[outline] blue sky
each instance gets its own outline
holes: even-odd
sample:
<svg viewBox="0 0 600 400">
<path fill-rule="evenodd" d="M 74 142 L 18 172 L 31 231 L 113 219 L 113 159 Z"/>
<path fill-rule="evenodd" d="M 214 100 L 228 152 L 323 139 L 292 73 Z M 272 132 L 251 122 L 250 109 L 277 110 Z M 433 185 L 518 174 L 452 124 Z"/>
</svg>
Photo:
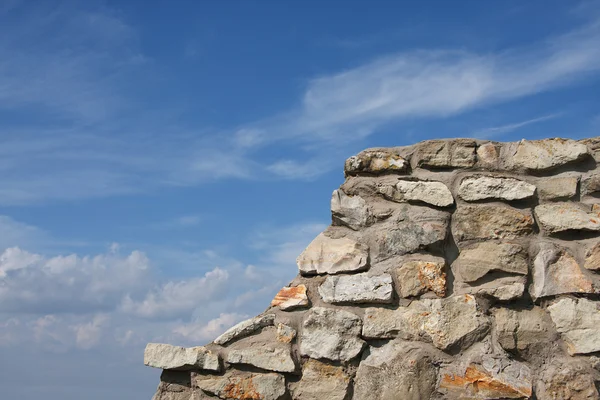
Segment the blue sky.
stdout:
<svg viewBox="0 0 600 400">
<path fill-rule="evenodd" d="M 314 1 L 292 2 L 262 1 L 0 1 L 0 385 L 6 398 L 31 399 L 149 399 L 158 383 L 158 371 L 141 366 L 144 343 L 156 341 L 185 345 L 204 344 L 235 322 L 263 311 L 275 292 L 296 275 L 295 257 L 330 222 L 329 203 L 331 192 L 343 182 L 343 159 L 367 147 L 405 145 L 433 137 L 473 137 L 507 141 L 557 136 L 579 138 L 600 134 L 600 3 L 596 1 L 460 1 Z"/>
</svg>

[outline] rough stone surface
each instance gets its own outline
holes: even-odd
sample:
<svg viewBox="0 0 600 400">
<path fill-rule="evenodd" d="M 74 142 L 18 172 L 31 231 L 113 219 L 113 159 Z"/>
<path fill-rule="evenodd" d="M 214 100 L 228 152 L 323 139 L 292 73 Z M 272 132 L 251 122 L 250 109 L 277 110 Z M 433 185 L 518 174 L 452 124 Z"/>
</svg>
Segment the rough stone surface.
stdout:
<svg viewBox="0 0 600 400">
<path fill-rule="evenodd" d="M 436 257 L 429 260 L 414 260 L 403 263 L 401 267 L 396 270 L 396 275 L 399 288 L 399 293 L 401 297 L 407 297 L 418 296 L 426 292 L 431 291 L 440 297 L 444 297 L 446 293 L 446 275 L 444 271 L 446 262 L 443 258 Z"/>
<path fill-rule="evenodd" d="M 285 311 L 305 307 L 309 305 L 309 301 L 307 295 L 307 289 L 305 285 L 301 284 L 294 287 L 285 287 L 280 290 L 276 295 L 272 301 L 270 306 L 276 306 Z"/>
<path fill-rule="evenodd" d="M 533 283 L 530 288 L 530 293 L 533 299 L 561 294 L 572 293 L 595 293 L 593 281 L 583 272 L 575 258 L 568 251 L 550 243 L 541 243 L 533 264 Z"/>
<path fill-rule="evenodd" d="M 290 373 L 296 371 L 296 366 L 291 354 L 291 349 L 288 347 L 282 347 L 260 346 L 254 345 L 249 348 L 229 350 L 226 361 L 231 364 L 242 364 L 251 365 L 266 370 L 278 372 L 285 372 Z"/>
<path fill-rule="evenodd" d="M 338 189 L 333 192 L 331 200 L 331 210 L 333 220 L 341 225 L 347 226 L 354 230 L 357 230 L 367 225 L 370 213 L 366 201 L 361 197 L 357 195 L 353 196 L 346 195 L 341 189 Z"/>
<path fill-rule="evenodd" d="M 395 185 L 383 185 L 378 187 L 378 191 L 387 199 L 397 202 L 420 202 L 429 204 L 440 207 L 447 207 L 454 204 L 454 199 L 451 192 L 446 185 L 440 182 L 430 181 L 399 180 Z"/>
<path fill-rule="evenodd" d="M 274 373 L 257 374 L 251 373 L 231 373 L 224 376 L 206 377 L 196 377 L 194 383 L 197 387 L 210 394 L 214 395 L 223 400 L 282 400 L 286 398 L 287 392 L 285 378 L 281 375 Z"/>
<path fill-rule="evenodd" d="M 475 164 L 476 156 L 476 141 L 468 139 L 459 139 L 454 141 L 438 140 L 432 140 L 420 143 L 416 146 L 416 150 L 412 158 L 413 165 L 417 167 L 438 168 L 466 168 L 471 167 Z"/>
<path fill-rule="evenodd" d="M 518 144 L 515 152 L 511 159 L 507 161 L 515 168 L 531 170 L 546 170 L 580 160 L 589 155 L 588 149 L 585 145 L 569 139 L 546 139 L 530 141 L 523 140 Z"/>
<path fill-rule="evenodd" d="M 455 240 L 459 242 L 468 240 L 479 239 L 512 239 L 533 233 L 534 223 L 533 218 L 529 210 L 522 210 L 506 206 L 490 205 L 485 205 L 462 205 L 458 207 L 452 218 L 452 231 Z"/>
<path fill-rule="evenodd" d="M 356 272 L 368 269 L 369 251 L 368 246 L 348 238 L 331 238 L 323 234 L 319 234 L 309 245 L 297 259 L 297 264 L 301 274 L 305 275 L 320 274 L 334 274 L 346 272 Z"/>
<path fill-rule="evenodd" d="M 587 250 L 584 265 L 585 268 L 589 270 L 598 271 L 600 270 L 600 241 L 593 246 Z"/>
<path fill-rule="evenodd" d="M 592 195 L 597 195 L 600 190 L 600 174 L 593 174 L 582 178 L 581 183 L 581 196 Z"/>
<path fill-rule="evenodd" d="M 191 387 L 190 376 L 190 371 L 183 371 L 163 370 L 157 390 L 152 400 L 189 400 L 193 399 L 196 400 L 193 396 L 199 397 L 199 393 L 194 393 L 194 391 Z M 204 399 L 201 396 L 200 399 Z"/>
<path fill-rule="evenodd" d="M 549 233 L 557 233 L 572 230 L 595 231 L 600 231 L 600 213 L 588 210 L 587 207 L 568 202 L 563 202 L 559 203 L 555 203 L 541 204 L 535 208 L 535 214 L 539 223 L 544 230 Z"/>
<path fill-rule="evenodd" d="M 542 308 L 535 307 L 530 310 L 516 310 L 505 308 L 496 308 L 493 313 L 495 322 L 495 328 L 498 342 L 505 350 L 512 351 L 522 351 L 532 347 L 547 346 L 547 343 L 552 341 L 555 336 L 551 321 L 548 314 Z"/>
<path fill-rule="evenodd" d="M 218 355 L 213 353 L 204 347 L 197 347 L 187 348 L 166 344 L 150 343 L 145 347 L 144 358 L 144 364 L 155 368 L 181 370 L 202 369 L 212 371 L 219 371 L 220 368 Z"/>
<path fill-rule="evenodd" d="M 465 282 L 472 282 L 476 281 L 492 271 L 500 271 L 514 274 L 527 275 L 528 271 L 528 260 L 527 255 L 523 247 L 517 244 L 492 242 L 491 241 L 477 244 L 461 249 L 459 256 L 451 266 L 457 278 Z"/>
<path fill-rule="evenodd" d="M 302 378 L 293 392 L 293 398 L 307 400 L 345 400 L 347 395 L 350 383 L 350 376 L 344 372 L 343 368 L 324 363 L 317 360 L 309 359 L 303 366 L 303 371 Z"/>
<path fill-rule="evenodd" d="M 585 354 L 600 351 L 600 313 L 597 303 L 586 299 L 580 299 L 562 298 L 548 307 L 548 310 L 557 330 L 567 345 L 569 354 Z"/>
<path fill-rule="evenodd" d="M 437 369 L 434 364 L 440 356 L 428 345 L 412 342 L 392 341 L 380 347 L 370 347 L 359 366 L 355 380 L 354 399 L 377 400 L 392 400 L 396 399 L 409 400 L 429 399 L 434 392 L 437 378 Z"/>
<path fill-rule="evenodd" d="M 346 175 L 354 175 L 358 173 L 382 174 L 383 173 L 402 173 L 406 172 L 409 166 L 408 162 L 402 157 L 390 149 L 373 150 L 369 149 L 347 159 L 345 163 L 345 171 Z"/>
<path fill-rule="evenodd" d="M 561 177 L 549 178 L 545 177 L 538 180 L 536 184 L 539 198 L 542 200 L 546 200 L 550 201 L 555 200 L 566 200 L 575 196 L 577 192 L 577 188 L 579 181 L 579 177 L 570 176 L 568 177 Z"/>
<path fill-rule="evenodd" d="M 479 166 L 491 170 L 496 170 L 499 165 L 499 152 L 497 144 L 489 142 L 478 147 L 476 152 Z"/>
<path fill-rule="evenodd" d="M 480 364 L 470 364 L 466 366 L 445 368 L 440 371 L 441 379 L 439 387 L 441 393 L 446 394 L 448 398 L 471 399 L 516 399 L 529 398 L 533 395 L 532 386 L 532 374 L 530 369 L 526 364 L 504 358 L 485 356 Z"/>
<path fill-rule="evenodd" d="M 361 332 L 362 324 L 360 318 L 356 315 L 347 311 L 330 309 L 321 307 L 314 307 L 308 313 L 303 323 L 303 327 L 300 338 L 300 353 L 305 356 L 318 359 L 328 359 L 334 361 L 348 361 L 359 355 L 366 343 L 359 336 Z"/>
<path fill-rule="evenodd" d="M 520 200 L 529 198 L 533 196 L 536 190 L 535 186 L 531 184 L 514 178 L 486 176 L 476 176 L 474 177 L 466 177 L 461 181 L 458 193 L 459 197 L 466 201 L 474 201 L 490 199 L 513 200 Z"/>
<path fill-rule="evenodd" d="M 459 294 L 467 294 L 476 295 L 494 298 L 494 299 L 504 301 L 516 299 L 522 297 L 525 291 L 526 277 L 522 276 L 501 276 L 482 283 L 467 283 L 459 281 L 455 282 L 454 289 L 454 293 Z M 491 275 L 487 277 L 491 279 Z"/>
<path fill-rule="evenodd" d="M 366 273 L 361 274 L 329 276 L 318 290 L 323 300 L 328 303 L 391 303 L 393 296 L 392 276 L 388 274 L 370 276 Z"/>
<path fill-rule="evenodd" d="M 600 396 L 596 388 L 594 376 L 589 367 L 585 363 L 580 360 L 576 360 L 564 358 L 562 359 L 554 359 L 544 365 L 544 367 L 540 372 L 536 387 L 536 396 L 538 400 L 597 400 Z"/>
<path fill-rule="evenodd" d="M 295 339 L 297 334 L 296 330 L 289 326 L 281 323 L 277 323 L 277 329 L 276 333 L 277 337 L 277 341 L 281 342 L 282 343 L 290 343 Z"/>
<path fill-rule="evenodd" d="M 234 340 L 253 334 L 260 329 L 274 324 L 275 314 L 268 314 L 253 318 L 240 322 L 225 332 L 214 340 L 214 344 L 223 345 Z"/>
</svg>

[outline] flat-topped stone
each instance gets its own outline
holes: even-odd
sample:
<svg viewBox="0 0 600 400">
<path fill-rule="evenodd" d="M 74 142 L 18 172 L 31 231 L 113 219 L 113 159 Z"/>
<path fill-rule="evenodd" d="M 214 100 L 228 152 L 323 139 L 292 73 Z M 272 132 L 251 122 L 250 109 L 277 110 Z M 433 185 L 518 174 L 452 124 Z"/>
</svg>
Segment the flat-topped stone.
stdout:
<svg viewBox="0 0 600 400">
<path fill-rule="evenodd" d="M 157 343 L 148 343 L 144 352 L 144 364 L 151 367 L 172 370 L 195 370 L 220 371 L 220 366 L 218 355 L 201 346 L 188 348 Z"/>
<path fill-rule="evenodd" d="M 387 173 L 403 173 L 407 171 L 409 166 L 408 161 L 398 154 L 392 149 L 369 149 L 347 159 L 345 163 L 345 175 L 354 175 L 360 173 L 378 174 Z"/>
<path fill-rule="evenodd" d="M 534 194 L 536 190 L 536 186 L 518 179 L 506 177 L 484 176 L 475 176 L 473 177 L 467 177 L 462 180 L 459 187 L 458 192 L 459 197 L 466 201 L 474 201 L 492 199 L 497 199 L 510 201 L 513 200 L 521 200 L 531 198 Z"/>
<path fill-rule="evenodd" d="M 462 248 L 458 257 L 451 266 L 457 278 L 465 282 L 473 282 L 483 277 L 487 274 L 493 271 L 499 271 L 516 274 L 524 275 L 528 275 L 528 257 L 524 248 L 520 245 L 512 243 L 505 243 L 490 241 L 486 242 L 478 243 Z"/>
<path fill-rule="evenodd" d="M 458 207 L 452 218 L 452 231 L 454 238 L 457 242 L 479 239 L 513 239 L 532 234 L 534 229 L 534 220 L 529 209 L 519 209 L 503 205 L 491 205 L 487 204 L 469 205 L 462 204 Z"/>
<path fill-rule="evenodd" d="M 244 364 L 249 365 L 266 370 L 277 372 L 291 373 L 296 370 L 296 366 L 291 354 L 291 349 L 289 346 L 279 345 L 277 347 L 266 345 L 261 345 L 253 344 L 251 347 L 231 350 L 227 353 L 226 361 L 231 364 Z"/>
<path fill-rule="evenodd" d="M 540 178 L 536 183 L 538 195 L 541 200 L 553 201 L 556 200 L 566 200 L 570 199 L 576 195 L 579 182 L 579 176 L 570 176 L 564 177 L 558 176 L 560 177 L 548 177 Z"/>
<path fill-rule="evenodd" d="M 299 270 L 302 275 L 326 274 L 334 274 L 348 272 L 358 272 L 368 269 L 369 249 L 367 245 L 345 237 L 339 238 L 332 238 L 321 232 L 308 246 L 297 259 L 297 263 Z"/>
<path fill-rule="evenodd" d="M 521 169 L 543 171 L 581 160 L 590 154 L 586 145 L 569 139 L 565 139 L 553 138 L 554 139 L 535 140 L 531 141 L 525 140 L 520 141 L 517 146 L 514 155 L 506 162 L 514 168 Z"/>
<path fill-rule="evenodd" d="M 451 192 L 446 185 L 441 182 L 432 181 L 400 180 L 393 185 L 382 185 L 377 188 L 379 192 L 387 199 L 397 202 L 419 202 L 429 204 L 440 207 L 447 207 L 454 204 L 454 199 Z"/>
<path fill-rule="evenodd" d="M 548 307 L 551 318 L 561 336 L 566 343 L 568 352 L 572 355 L 577 354 L 585 354 L 600 351 L 600 311 L 596 302 L 581 298 L 580 299 L 562 298 Z"/>
<path fill-rule="evenodd" d="M 535 208 L 535 214 L 538 221 L 542 228 L 548 233 L 557 233 L 570 230 L 593 231 L 600 231 L 600 213 L 591 211 L 588 206 L 578 204 L 569 202 L 561 202 L 559 203 L 549 203 L 540 205 Z"/>
<path fill-rule="evenodd" d="M 411 161 L 414 167 L 423 167 L 435 169 L 440 168 L 468 168 L 474 166 L 476 159 L 476 142 L 471 139 L 456 139 L 452 140 L 431 140 L 422 142 L 415 145 L 415 151 L 412 156 Z"/>
<path fill-rule="evenodd" d="M 337 304 L 340 303 L 390 303 L 393 298 L 392 276 L 388 274 L 375 275 L 371 276 L 367 273 L 352 275 L 341 275 L 329 276 L 320 286 L 318 290 L 324 302 Z"/>
</svg>

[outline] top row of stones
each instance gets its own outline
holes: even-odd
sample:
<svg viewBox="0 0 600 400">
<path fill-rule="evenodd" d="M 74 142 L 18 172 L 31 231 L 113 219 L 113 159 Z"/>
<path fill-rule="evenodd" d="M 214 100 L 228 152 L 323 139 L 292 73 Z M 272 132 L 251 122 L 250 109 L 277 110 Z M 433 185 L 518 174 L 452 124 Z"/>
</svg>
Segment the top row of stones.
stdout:
<svg viewBox="0 0 600 400">
<path fill-rule="evenodd" d="M 439 140 L 424 141 L 413 146 L 390 148 L 368 149 L 346 160 L 345 167 L 346 176 L 364 173 L 377 175 L 387 173 L 407 173 L 410 168 L 446 169 L 451 168 L 482 168 L 490 170 L 527 171 L 544 171 L 553 169 L 564 165 L 589 159 L 595 151 L 596 138 L 577 141 L 566 139 L 555 138 L 531 141 L 524 140 L 509 143 L 485 142 L 469 139 Z"/>
</svg>

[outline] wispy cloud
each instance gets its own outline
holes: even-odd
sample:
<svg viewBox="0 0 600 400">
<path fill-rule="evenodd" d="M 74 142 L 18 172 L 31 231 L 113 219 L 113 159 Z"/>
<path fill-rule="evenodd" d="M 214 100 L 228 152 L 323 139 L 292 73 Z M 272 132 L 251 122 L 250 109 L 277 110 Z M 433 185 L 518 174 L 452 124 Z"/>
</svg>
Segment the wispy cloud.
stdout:
<svg viewBox="0 0 600 400">
<path fill-rule="evenodd" d="M 490 138 L 500 134 L 508 133 L 529 125 L 538 123 L 554 119 L 559 117 L 563 115 L 562 113 L 555 113 L 535 118 L 528 120 L 515 123 L 508 124 L 500 126 L 487 128 L 479 130 L 474 132 L 472 136 L 479 138 Z"/>
</svg>

